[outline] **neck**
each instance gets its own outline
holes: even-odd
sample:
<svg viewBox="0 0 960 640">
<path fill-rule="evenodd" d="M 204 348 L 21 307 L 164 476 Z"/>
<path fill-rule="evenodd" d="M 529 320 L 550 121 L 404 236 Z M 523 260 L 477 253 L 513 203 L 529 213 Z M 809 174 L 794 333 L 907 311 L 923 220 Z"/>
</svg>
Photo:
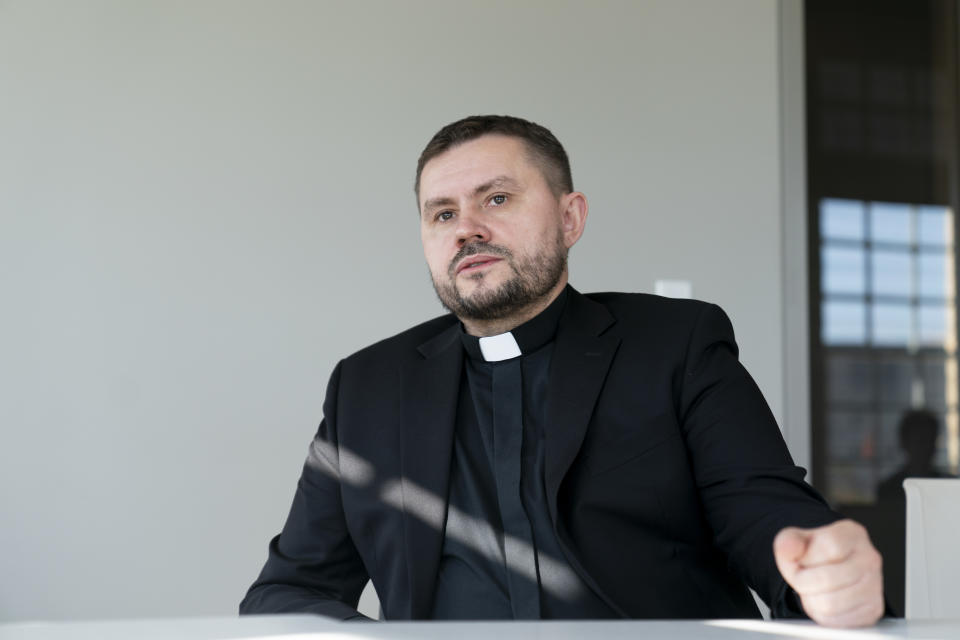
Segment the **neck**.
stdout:
<svg viewBox="0 0 960 640">
<path fill-rule="evenodd" d="M 908 475 L 923 475 L 927 474 L 931 471 L 933 466 L 932 461 L 932 457 L 923 457 L 919 458 L 908 458 L 908 462 L 904 465 L 904 469 Z"/>
<path fill-rule="evenodd" d="M 553 302 L 566 286 L 568 278 L 565 272 L 558 282 L 547 294 L 533 302 L 518 309 L 513 313 L 506 317 L 488 320 L 480 320 L 468 318 L 460 318 L 468 335 L 479 337 L 487 337 L 504 333 L 509 331 L 538 315 Z"/>
</svg>

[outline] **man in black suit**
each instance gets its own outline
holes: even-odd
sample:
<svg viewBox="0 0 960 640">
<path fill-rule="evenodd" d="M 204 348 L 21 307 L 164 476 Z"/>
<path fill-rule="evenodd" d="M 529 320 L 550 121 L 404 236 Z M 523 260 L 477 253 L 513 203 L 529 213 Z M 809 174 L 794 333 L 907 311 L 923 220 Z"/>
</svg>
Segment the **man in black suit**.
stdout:
<svg viewBox="0 0 960 640">
<path fill-rule="evenodd" d="M 423 248 L 439 300 L 452 312 L 362 350 L 338 363 L 328 386 L 323 420 L 310 449 L 286 524 L 271 544 L 267 564 L 241 604 L 241 613 L 311 611 L 344 619 L 356 618 L 358 597 L 368 578 L 373 580 L 387 619 L 684 618 L 750 617 L 759 615 L 745 584 L 754 588 L 778 616 L 807 615 L 826 625 L 872 625 L 884 611 L 879 557 L 861 526 L 834 515 L 794 466 L 772 416 L 754 382 L 739 363 L 731 325 L 722 310 L 706 303 L 636 294 L 580 294 L 568 285 L 567 253 L 583 233 L 587 212 L 586 196 L 573 190 L 566 152 L 549 130 L 518 118 L 479 115 L 450 124 L 435 135 L 419 158 L 416 183 Z"/>
</svg>

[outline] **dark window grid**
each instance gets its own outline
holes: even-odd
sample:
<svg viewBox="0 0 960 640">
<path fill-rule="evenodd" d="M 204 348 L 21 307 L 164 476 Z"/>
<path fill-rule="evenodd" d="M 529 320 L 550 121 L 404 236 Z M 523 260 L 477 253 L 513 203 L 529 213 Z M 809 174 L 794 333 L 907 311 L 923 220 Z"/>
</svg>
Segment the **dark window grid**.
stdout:
<svg viewBox="0 0 960 640">
<path fill-rule="evenodd" d="M 879 467 L 874 465 L 866 466 L 860 460 L 836 461 L 832 459 L 826 466 L 826 476 L 830 478 L 832 496 L 832 500 L 845 507 L 858 504 L 870 504 L 869 499 L 862 494 L 855 497 L 845 495 L 841 491 L 841 487 L 837 485 L 835 477 L 844 471 L 855 472 L 850 475 L 859 475 L 865 473 L 868 477 L 868 483 L 875 490 L 878 483 L 883 479 L 879 477 Z"/>
<path fill-rule="evenodd" d="M 832 452 L 828 467 L 833 468 L 842 467 L 855 468 L 867 470 L 872 480 L 871 484 L 874 487 L 891 474 L 892 470 L 900 466 L 905 459 L 905 455 L 899 445 L 898 421 L 884 427 L 884 418 L 880 415 L 863 415 L 861 419 L 866 418 L 869 425 L 872 441 L 869 446 L 872 450 L 868 457 L 864 457 L 864 442 L 856 442 L 857 451 L 836 450 Z M 934 458 L 941 457 L 946 450 L 946 438 L 941 438 L 935 451 Z M 946 424 L 948 412 L 937 413 L 940 424 Z M 861 496 L 869 500 L 869 494 Z M 835 442 L 831 446 L 837 446 Z"/>
<path fill-rule="evenodd" d="M 905 296 L 892 294 L 863 294 L 844 292 L 830 292 L 822 295 L 822 302 L 852 302 L 863 303 L 869 306 L 876 304 L 900 305 L 913 307 L 930 306 L 940 306 L 949 307 L 953 306 L 954 298 L 924 295 Z"/>
<path fill-rule="evenodd" d="M 864 363 L 874 372 L 879 371 L 881 367 L 889 366 L 898 363 L 905 364 L 910 363 L 912 380 L 918 378 L 927 385 L 928 367 L 957 367 L 958 358 L 956 353 L 951 353 L 937 347 L 922 347 L 913 352 L 904 348 L 851 346 L 825 347 L 825 356 L 828 361 L 835 361 L 845 360 Z M 859 401 L 839 400 L 834 396 L 827 402 L 830 408 L 859 410 L 876 406 L 878 398 L 883 403 L 883 394 L 874 391 L 870 395 L 871 401 Z M 943 403 L 935 406 L 947 409 L 958 408 L 958 402 L 950 402 L 945 397 Z M 924 404 L 932 403 L 927 392 Z M 948 375 L 945 370 L 944 377 Z"/>
<path fill-rule="evenodd" d="M 852 459 L 851 460 L 832 462 L 828 465 L 831 472 L 842 471 L 856 471 L 863 470 L 865 467 Z M 891 464 L 881 471 L 879 475 L 871 472 L 871 484 L 875 487 L 889 476 L 899 465 Z"/>
<path fill-rule="evenodd" d="M 868 402 L 844 401 L 832 400 L 829 405 L 831 410 L 844 411 L 855 413 L 866 413 L 873 410 L 878 406 L 877 402 L 872 401 Z M 948 403 L 942 407 L 938 406 L 932 408 L 938 410 L 942 409 L 944 412 L 948 412 L 960 409 L 957 403 Z M 899 405 L 892 404 L 888 405 L 882 404 L 882 398 L 879 405 L 882 411 L 887 411 Z"/>
<path fill-rule="evenodd" d="M 919 308 L 923 305 L 940 305 L 945 306 L 954 304 L 954 297 L 936 297 L 915 295 L 919 288 L 919 272 L 917 261 L 920 253 L 939 253 L 953 252 L 952 245 L 937 245 L 917 243 L 917 217 L 919 213 L 916 206 L 910 207 L 910 240 L 904 243 L 878 242 L 866 239 L 872 235 L 871 220 L 866 205 L 861 210 L 865 240 L 843 240 L 820 238 L 821 257 L 825 248 L 839 246 L 864 249 L 864 292 L 860 294 L 821 293 L 821 301 L 851 301 L 864 303 L 864 323 L 868 344 L 874 340 L 874 327 L 871 307 L 876 304 L 896 304 L 911 307 L 911 335 L 917 335 L 919 326 Z M 872 265 L 874 250 L 893 250 L 911 254 L 911 290 L 914 295 L 900 296 L 885 294 L 874 294 Z M 871 376 L 871 402 L 858 405 L 858 409 L 870 416 L 870 436 L 876 444 L 882 435 L 881 412 L 891 409 L 882 402 L 879 376 Z M 921 347 L 917 344 L 911 344 L 905 349 L 895 349 L 911 362 L 911 380 L 923 379 L 922 367 L 925 359 L 920 356 Z M 861 346 L 861 353 L 867 353 L 872 366 L 878 366 L 888 349 Z M 874 455 L 866 466 L 874 483 L 879 482 L 882 471 L 880 456 Z M 828 467 L 835 470 L 839 461 L 834 452 L 828 452 Z M 863 458 L 847 462 L 847 468 L 864 469 Z M 835 402 L 826 400 L 826 409 L 842 408 Z M 926 348 L 928 352 L 949 356 L 945 350 Z M 834 348 L 821 344 L 828 355 Z"/>
<path fill-rule="evenodd" d="M 872 251 L 866 250 L 864 253 L 864 283 L 866 295 L 872 295 L 874 288 L 873 275 L 872 271 L 873 263 L 873 256 Z M 865 322 L 865 333 L 868 343 L 873 342 L 874 332 L 873 319 L 873 315 L 870 311 L 870 303 L 864 306 Z M 864 205 L 861 209 L 861 216 L 863 216 L 863 226 L 866 238 L 872 237 L 872 216 L 868 215 L 868 208 Z M 874 396 L 875 398 L 877 389 L 874 389 Z"/>
<path fill-rule="evenodd" d="M 875 414 L 864 412 L 841 417 L 833 415 L 831 419 L 833 426 L 829 440 L 832 450 L 829 465 L 842 464 L 856 464 L 864 468 L 870 469 L 870 473 L 879 481 L 884 476 L 889 476 L 891 468 L 899 466 L 905 458 L 905 453 L 900 445 L 899 427 L 903 412 L 888 411 L 882 414 Z M 933 411 L 940 425 L 940 430 L 934 451 L 934 458 L 943 458 L 945 453 L 949 457 L 949 439 L 946 426 L 952 415 L 957 415 L 955 410 L 938 410 Z M 849 420 L 852 433 L 844 434 L 843 419 Z"/>
<path fill-rule="evenodd" d="M 832 460 L 829 464 L 829 469 L 832 471 L 861 471 L 866 468 L 862 463 L 856 460 L 850 459 L 848 460 Z M 873 467 L 869 467 L 871 479 L 871 483 L 875 486 L 883 479 L 878 476 L 877 469 Z"/>
<path fill-rule="evenodd" d="M 827 356 L 834 355 L 851 358 L 861 358 L 869 360 L 878 359 L 887 361 L 897 359 L 918 359 L 925 364 L 932 362 L 944 362 L 957 358 L 957 354 L 946 351 L 941 347 L 927 346 L 921 346 L 913 351 L 903 347 L 880 345 L 876 346 L 850 345 L 832 345 L 825 347 Z"/>
<path fill-rule="evenodd" d="M 912 351 L 902 348 L 840 346 L 825 348 L 826 359 L 835 361 L 845 359 L 866 363 L 872 372 L 878 372 L 882 367 L 893 365 L 897 363 L 910 365 L 911 380 L 919 380 L 927 384 L 928 367 L 957 367 L 958 358 L 956 354 L 947 352 L 941 348 L 927 347 Z M 886 403 L 880 389 L 879 376 L 871 375 L 869 401 L 839 400 L 834 397 L 827 402 L 830 409 L 862 411 L 880 406 L 887 411 L 891 405 Z M 952 402 L 945 399 L 943 403 L 935 406 L 948 410 L 960 408 L 960 402 Z M 924 398 L 924 404 L 929 404 L 934 401 Z"/>
<path fill-rule="evenodd" d="M 951 252 L 953 247 L 949 244 L 915 243 L 906 241 L 902 243 L 886 241 L 860 240 L 845 238 L 837 238 L 825 237 L 820 244 L 822 248 L 862 249 L 866 251 L 879 250 L 893 252 L 916 253 L 940 255 Z"/>
<path fill-rule="evenodd" d="M 835 469 L 861 469 L 863 466 L 852 460 L 846 460 L 842 461 L 838 460 L 837 461 L 831 462 L 830 466 Z"/>
<path fill-rule="evenodd" d="M 855 199 L 829 192 L 835 189 L 822 186 L 826 172 L 822 167 L 829 166 L 823 159 L 834 159 L 838 154 L 838 147 L 827 145 L 823 129 L 824 112 L 833 106 L 842 106 L 858 117 L 858 122 L 865 122 L 868 115 L 893 111 L 895 115 L 926 116 L 930 106 L 930 101 L 916 101 L 897 109 L 890 109 L 872 99 L 866 91 L 865 71 L 855 64 L 855 81 L 860 90 L 832 93 L 824 87 L 822 62 L 841 58 L 833 49 L 841 39 L 830 37 L 832 26 L 853 24 L 851 19 L 841 20 L 837 16 L 845 16 L 849 8 L 831 14 L 833 2 L 816 2 L 807 6 L 806 17 L 807 104 L 810 178 L 808 191 L 811 203 L 809 233 L 811 324 L 811 356 L 812 374 L 822 378 L 824 358 L 830 349 L 859 348 L 829 345 L 823 342 L 821 307 L 813 302 L 821 299 L 820 265 L 818 259 L 821 236 L 816 203 L 828 198 Z M 812 389 L 813 417 L 814 430 L 812 439 L 815 475 L 828 493 L 831 489 L 829 480 L 830 452 L 825 445 L 824 417 L 831 404 L 825 397 L 821 385 L 815 384 Z M 854 45 L 841 50 L 848 59 L 861 63 L 864 69 L 879 58 L 874 42 L 859 33 Z M 851 178 L 846 185 L 856 191 L 858 187 L 856 163 L 852 163 Z M 949 74 L 950 90 L 956 91 L 956 74 Z M 871 35 L 879 30 L 878 24 L 871 24 L 867 30 Z M 950 42 L 955 60 L 956 41 L 952 32 Z M 957 123 L 956 102 L 954 98 L 952 120 Z M 859 192 L 873 192 L 870 187 L 859 186 Z M 931 67 L 932 61 L 925 60 L 918 66 Z M 956 175 L 951 177 L 951 186 L 956 187 Z M 955 192 L 950 198 L 952 204 L 957 205 Z M 923 34 L 923 42 L 927 41 L 928 34 Z M 857 28 L 862 27 L 858 15 Z M 955 160 L 956 152 L 948 152 Z M 850 41 L 845 34 L 841 41 Z M 901 7 L 914 6 L 904 2 Z M 905 191 L 910 192 L 911 188 L 908 183 Z M 911 47 L 912 52 L 922 48 Z M 946 22 L 956 24 L 953 12 L 954 20 Z M 958 233 L 955 227 L 952 236 Z M 867 155 L 865 148 L 862 155 Z"/>
<path fill-rule="evenodd" d="M 847 345 L 839 346 L 827 346 L 828 353 L 846 356 L 862 356 L 871 357 L 874 355 L 894 357 L 906 357 L 915 355 L 915 354 L 901 347 L 889 346 L 865 347 L 861 346 Z M 926 352 L 931 356 L 938 355 L 943 358 L 953 357 L 944 351 L 941 347 L 927 347 L 917 350 L 921 352 Z"/>
<path fill-rule="evenodd" d="M 858 454 L 842 454 L 836 451 L 832 451 L 827 466 L 829 470 L 868 470 L 872 486 L 877 486 L 890 472 L 891 467 L 896 465 L 895 461 L 884 456 L 882 450 L 884 439 L 883 428 L 883 412 L 875 412 L 872 408 L 864 411 L 851 412 L 866 417 L 869 425 L 869 432 L 872 439 L 873 455 L 869 458 L 865 458 Z M 945 429 L 948 414 L 957 412 L 956 405 L 935 411 L 941 421 L 941 428 Z M 897 438 L 897 434 L 887 434 L 887 437 Z M 836 409 L 836 404 L 830 406 Z M 884 413 L 889 413 L 888 408 Z"/>
<path fill-rule="evenodd" d="M 928 348 L 922 351 L 899 348 L 841 347 L 837 348 L 822 346 L 827 358 L 834 352 L 864 357 L 875 370 L 885 360 L 889 360 L 891 356 L 902 359 L 911 365 L 911 380 L 923 379 L 922 367 L 932 359 L 941 360 L 956 359 L 955 355 L 949 354 L 942 349 Z M 877 448 L 883 436 L 882 414 L 894 407 L 884 403 L 880 387 L 881 382 L 879 376 L 871 376 L 870 385 L 871 390 L 869 402 L 857 403 L 847 403 L 825 400 L 825 407 L 828 413 L 832 410 L 845 410 L 869 416 L 869 432 L 874 444 Z M 851 458 L 840 457 L 836 452 L 828 451 L 827 468 L 831 470 L 842 469 L 868 469 L 872 484 L 876 486 L 883 478 L 885 460 L 878 454 L 866 460 L 861 457 Z M 946 414 L 958 409 L 957 403 L 948 403 L 943 409 Z"/>
</svg>

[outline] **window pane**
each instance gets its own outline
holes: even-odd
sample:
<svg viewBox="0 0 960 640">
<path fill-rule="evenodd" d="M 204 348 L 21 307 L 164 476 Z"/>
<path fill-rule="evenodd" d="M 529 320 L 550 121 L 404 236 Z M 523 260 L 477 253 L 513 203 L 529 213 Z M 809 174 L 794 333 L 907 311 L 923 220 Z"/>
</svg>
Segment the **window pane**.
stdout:
<svg viewBox="0 0 960 640">
<path fill-rule="evenodd" d="M 822 288 L 825 293 L 844 293 L 863 294 L 865 290 L 865 251 L 860 248 L 840 248 L 827 246 L 822 249 Z"/>
<path fill-rule="evenodd" d="M 919 309 L 919 342 L 926 346 L 938 346 L 943 347 L 947 339 L 948 316 L 949 310 L 945 305 L 921 305 Z"/>
<path fill-rule="evenodd" d="M 924 405 L 941 412 L 945 410 L 947 403 L 947 375 L 948 359 L 942 356 L 938 357 L 928 356 L 920 366 L 924 390 Z"/>
<path fill-rule="evenodd" d="M 907 356 L 888 356 L 877 359 L 877 401 L 885 407 L 901 408 L 910 406 L 912 393 L 912 383 L 914 375 L 914 365 L 912 359 Z"/>
<path fill-rule="evenodd" d="M 958 363 L 955 355 L 951 355 L 947 357 L 944 367 L 945 373 L 945 388 L 944 388 L 946 408 L 950 411 L 951 420 L 955 420 L 958 416 L 955 415 L 960 393 L 960 371 L 958 371 Z M 948 420 L 947 425 L 951 424 Z"/>
<path fill-rule="evenodd" d="M 873 378 L 876 368 L 872 358 L 828 351 L 826 358 L 826 380 L 828 401 L 832 404 L 842 404 L 849 407 L 859 405 L 866 407 L 872 406 L 873 400 L 874 383 Z"/>
<path fill-rule="evenodd" d="M 953 234 L 952 215 L 948 208 L 936 206 L 920 206 L 918 210 L 917 228 L 918 232 L 918 242 L 922 244 L 929 244 L 943 246 L 952 244 Z"/>
<path fill-rule="evenodd" d="M 906 347 L 909 343 L 911 332 L 911 317 L 909 304 L 877 304 L 872 307 L 872 319 L 873 329 L 872 342 L 877 345 Z"/>
<path fill-rule="evenodd" d="M 847 302 L 825 301 L 822 306 L 822 330 L 823 342 L 830 345 L 845 344 L 863 344 L 866 340 L 866 305 L 861 302 Z"/>
<path fill-rule="evenodd" d="M 828 435 L 827 443 L 832 460 L 847 463 L 855 463 L 874 458 L 873 426 L 874 420 L 872 413 L 849 411 L 831 411 L 827 417 Z"/>
<path fill-rule="evenodd" d="M 870 210 L 871 240 L 875 242 L 889 242 L 903 244 L 909 244 L 911 240 L 910 217 L 910 206 L 892 203 L 871 203 Z"/>
<path fill-rule="evenodd" d="M 889 251 L 877 250 L 872 253 L 872 267 L 871 272 L 873 293 L 881 295 L 910 296 L 912 291 L 911 254 L 905 251 Z"/>
<path fill-rule="evenodd" d="M 834 503 L 849 504 L 867 503 L 875 500 L 876 478 L 871 466 L 859 466 L 832 464 L 827 467 L 827 481 L 830 488 L 830 497 Z"/>
<path fill-rule="evenodd" d="M 956 474 L 956 470 L 951 472 L 950 440 L 956 438 L 956 434 L 951 437 L 951 432 L 955 433 L 957 420 L 956 409 L 948 409 L 945 413 L 941 415 L 941 422 L 937 444 L 937 449 L 933 459 L 933 464 L 934 468 L 943 472 L 948 472 Z"/>
<path fill-rule="evenodd" d="M 947 283 L 951 280 L 948 280 L 947 273 L 949 262 L 944 254 L 930 253 L 923 253 L 918 256 L 919 295 L 924 296 L 942 298 L 952 297 L 952 292 L 948 290 Z"/>
<path fill-rule="evenodd" d="M 881 480 L 896 472 L 905 459 L 901 449 L 899 435 L 899 425 L 904 412 L 909 409 L 909 404 L 898 411 L 886 411 L 881 414 L 879 421 L 877 453 Z"/>
<path fill-rule="evenodd" d="M 863 203 L 859 201 L 835 199 L 826 199 L 821 201 L 820 229 L 822 237 L 827 240 L 832 239 L 864 240 L 864 208 Z"/>
</svg>

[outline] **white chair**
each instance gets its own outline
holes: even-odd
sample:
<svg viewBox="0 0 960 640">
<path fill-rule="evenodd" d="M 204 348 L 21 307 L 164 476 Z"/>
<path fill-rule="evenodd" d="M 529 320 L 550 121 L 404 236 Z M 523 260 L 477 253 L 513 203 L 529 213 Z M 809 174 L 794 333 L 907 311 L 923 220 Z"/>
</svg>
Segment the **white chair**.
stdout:
<svg viewBox="0 0 960 640">
<path fill-rule="evenodd" d="M 957 618 L 960 605 L 960 479 L 931 479 L 909 478 L 903 482 L 907 500 L 906 529 L 906 560 L 905 615 L 907 619 Z"/>
</svg>

